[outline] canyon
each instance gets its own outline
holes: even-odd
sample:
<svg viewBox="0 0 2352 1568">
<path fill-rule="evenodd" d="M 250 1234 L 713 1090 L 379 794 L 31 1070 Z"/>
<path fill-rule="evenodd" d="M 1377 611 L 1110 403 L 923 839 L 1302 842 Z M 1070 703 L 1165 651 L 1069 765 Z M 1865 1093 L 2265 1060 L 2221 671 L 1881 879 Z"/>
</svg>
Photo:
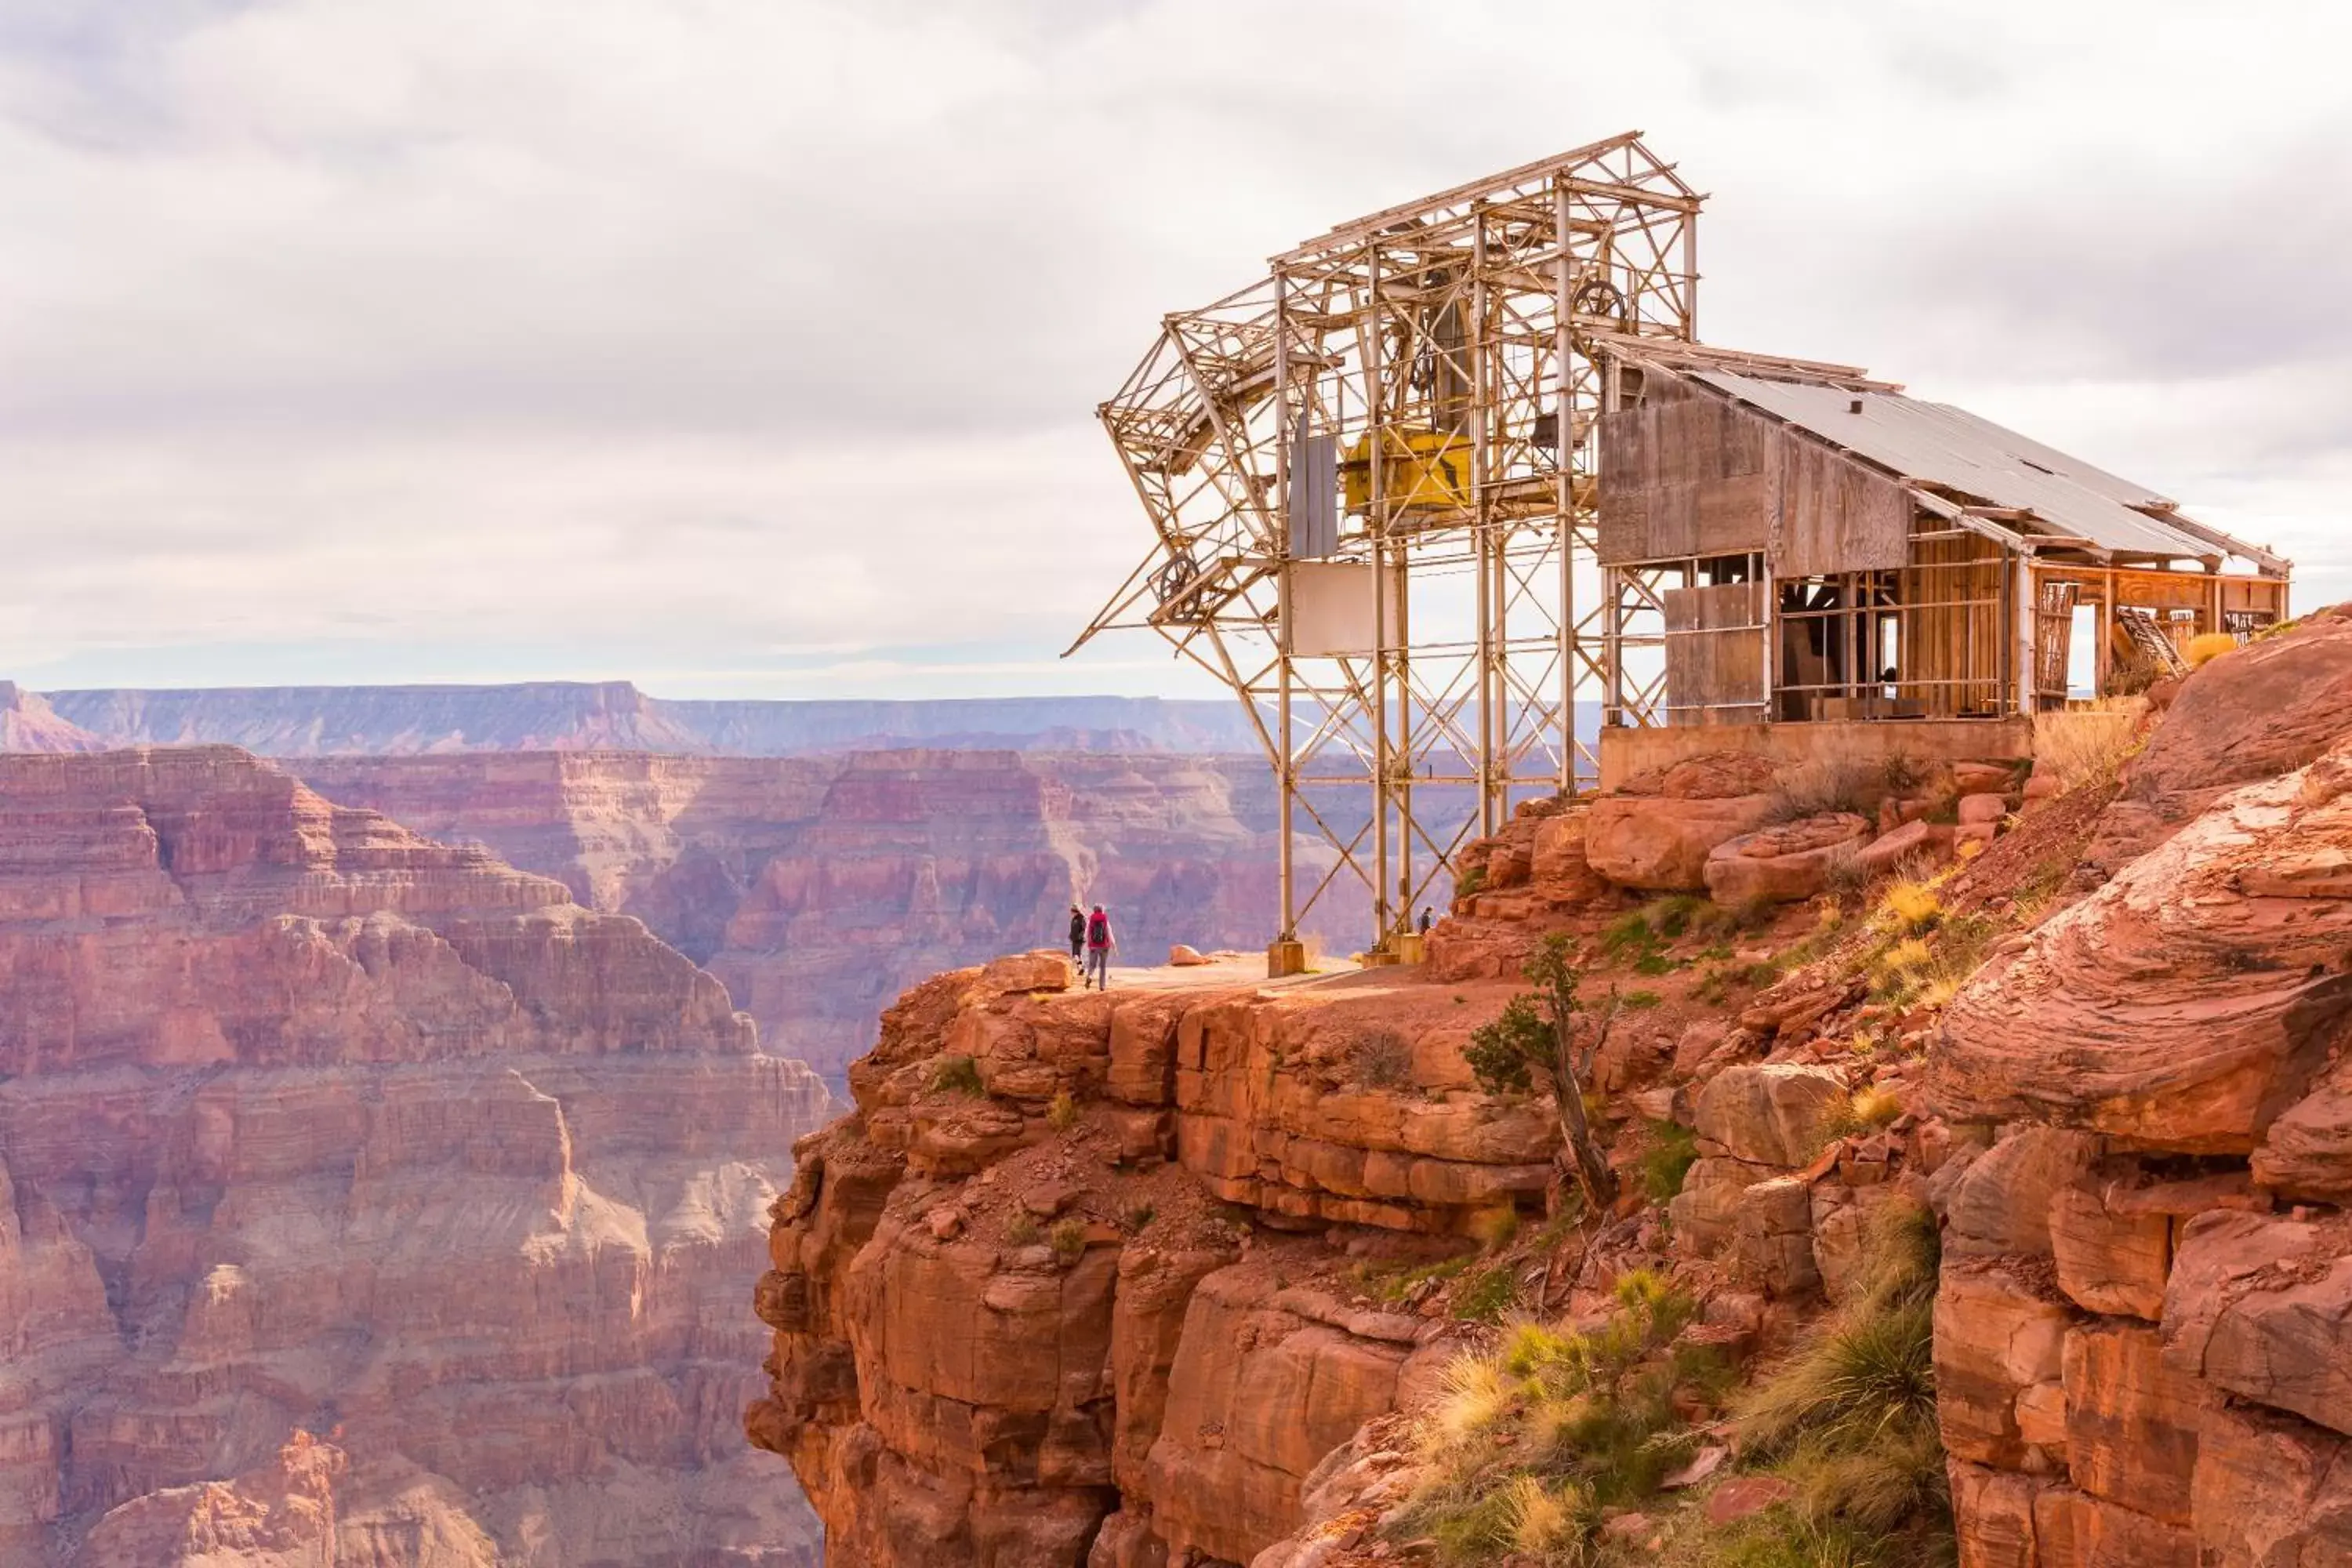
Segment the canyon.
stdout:
<svg viewBox="0 0 2352 1568">
<path fill-rule="evenodd" d="M 717 758 L 590 752 L 293 759 L 287 763 L 328 799 L 367 807 L 435 837 L 482 843 L 512 865 L 561 879 L 585 907 L 631 915 L 723 981 L 772 1050 L 805 1060 L 838 1086 L 847 1062 L 872 1043 L 876 1016 L 895 995 L 932 973 L 1061 940 L 1072 901 L 1105 902 L 1114 914 L 1124 963 L 1158 963 L 1178 942 L 1205 950 L 1262 947 L 1276 896 L 1276 797 L 1266 768 L 1247 759 L 1168 754 L 910 749 L 804 758 Z M 1348 937 L 1332 905 L 1307 929 L 1336 947 Z M 1302 847 L 1300 864 L 1315 874 L 1328 860 Z"/>
<path fill-rule="evenodd" d="M 478 686 L 444 685 L 61 690 L 41 699 L 58 719 L 109 745 L 229 743 L 268 756 L 388 755 L 476 751 L 608 750 L 739 756 L 788 756 L 910 745 L 940 749 L 1102 750 L 1261 754 L 1246 715 L 1231 701 L 1093 696 L 898 700 L 675 700 L 651 697 L 628 681 L 545 681 Z"/>
<path fill-rule="evenodd" d="M 791 1143 L 831 1115 L 826 1090 L 803 1065 L 765 1051 L 719 982 L 629 918 L 581 907 L 562 884 L 324 799 L 280 769 L 226 746 L 0 757 L 0 1561 L 16 1566 L 269 1563 L 792 1564 L 815 1562 L 815 1523 L 781 1468 L 744 1449 L 735 1428 L 758 1339 L 740 1305 L 767 1206 L 789 1181 Z"/>
</svg>

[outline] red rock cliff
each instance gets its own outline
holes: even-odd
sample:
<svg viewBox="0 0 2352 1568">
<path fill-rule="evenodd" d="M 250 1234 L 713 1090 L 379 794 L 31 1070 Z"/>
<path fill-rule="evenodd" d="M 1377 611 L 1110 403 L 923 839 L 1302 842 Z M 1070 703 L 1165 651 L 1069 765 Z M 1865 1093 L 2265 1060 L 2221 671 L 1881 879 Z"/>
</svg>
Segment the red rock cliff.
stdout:
<svg viewBox="0 0 2352 1568">
<path fill-rule="evenodd" d="M 752 1352 L 739 1298 L 792 1139 L 826 1116 L 825 1092 L 804 1066 L 764 1054 L 719 983 L 631 920 L 575 906 L 562 885 L 416 836 L 372 812 L 333 806 L 280 771 L 228 748 L 0 758 L 0 1546 L 8 1564 L 85 1562 L 162 1561 L 121 1542 L 197 1538 L 167 1521 L 264 1505 L 226 1478 L 274 1474 L 267 1496 L 310 1498 L 329 1473 L 307 1457 L 289 1481 L 277 1458 L 297 1430 L 335 1435 L 333 1540 L 356 1561 L 775 1563 L 808 1556 L 808 1516 L 733 1429 Z"/>
</svg>

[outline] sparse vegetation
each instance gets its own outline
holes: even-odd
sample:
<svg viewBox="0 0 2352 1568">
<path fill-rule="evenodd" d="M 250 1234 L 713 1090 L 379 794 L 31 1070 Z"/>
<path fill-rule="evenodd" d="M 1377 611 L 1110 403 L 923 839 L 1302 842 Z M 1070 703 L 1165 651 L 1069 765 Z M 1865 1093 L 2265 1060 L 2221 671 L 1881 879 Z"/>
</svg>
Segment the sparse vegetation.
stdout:
<svg viewBox="0 0 2352 1568">
<path fill-rule="evenodd" d="M 1872 809 L 1874 779 L 1865 765 L 1847 759 L 1826 759 L 1785 771 L 1768 791 L 1767 823 L 1782 823 L 1830 813 L 1866 814 Z"/>
<path fill-rule="evenodd" d="M 2054 774 L 2064 791 L 2112 783 L 2146 743 L 2146 736 L 2133 713 L 2067 715 L 2068 722 L 2050 724 L 2036 741 L 2037 762 Z"/>
<path fill-rule="evenodd" d="M 1589 1205 L 1602 1208 L 1615 1196 L 1616 1179 L 1594 1139 L 1585 1108 L 1582 1085 L 1591 1062 L 1605 1042 L 1619 1008 L 1613 993 L 1595 1014 L 1578 994 L 1583 975 L 1572 961 L 1570 939 L 1558 932 L 1547 937 L 1522 971 L 1535 990 L 1513 997 L 1495 1020 L 1474 1030 L 1464 1058 L 1480 1084 L 1489 1093 L 1527 1092 L 1538 1078 L 1554 1097 L 1565 1148 Z"/>
<path fill-rule="evenodd" d="M 1620 1005 L 1627 1011 L 1638 1011 L 1654 1009 L 1663 1005 L 1664 997 L 1660 993 L 1647 990 L 1636 990 L 1623 994 L 1620 1000 Z"/>
<path fill-rule="evenodd" d="M 1898 747 L 1889 752 L 1881 763 L 1882 781 L 1889 794 L 1898 797 L 1913 796 L 1927 784 L 1930 776 L 1929 765 L 1916 754 Z"/>
<path fill-rule="evenodd" d="M 930 1081 L 933 1091 L 957 1093 L 977 1098 L 984 1096 L 985 1091 L 974 1058 L 969 1056 L 947 1056 L 941 1058 L 933 1071 Z"/>
<path fill-rule="evenodd" d="M 1149 1202 L 1135 1204 L 1126 1211 L 1125 1217 L 1127 1228 L 1132 1233 L 1139 1233 L 1148 1227 L 1156 1216 L 1156 1207 Z"/>
<path fill-rule="evenodd" d="M 1785 1363 L 1736 1403 L 1746 1461 L 1775 1469 L 1797 1486 L 1796 1506 L 1780 1522 L 1759 1526 L 1751 1538 L 1759 1548 L 1828 1542 L 1841 1553 L 1825 1560 L 1878 1568 L 1948 1560 L 1951 1549 L 1945 1461 L 1936 1423 L 1932 1316 L 1938 1246 L 1935 1220 L 1924 1208 L 1906 1205 L 1890 1207 L 1871 1237 L 1871 1268 L 1844 1305 L 1821 1322 Z M 1758 1554 L 1724 1557 L 1725 1562 L 1772 1564 L 1823 1559 Z"/>
<path fill-rule="evenodd" d="M 1034 1218 L 1025 1213 L 1016 1213 L 1007 1223 L 1003 1236 L 1007 1245 L 1016 1247 L 1024 1247 L 1038 1245 L 1044 1238 L 1044 1232 Z"/>
<path fill-rule="evenodd" d="M 1048 1104 L 1046 1114 L 1047 1124 L 1056 1132 L 1066 1132 L 1075 1127 L 1079 1120 L 1079 1110 L 1076 1101 L 1068 1091 L 1065 1090 L 1055 1094 Z"/>
<path fill-rule="evenodd" d="M 1562 1564 L 1589 1561 L 1604 1512 L 1638 1505 L 1656 1493 L 1658 1483 L 1687 1458 L 1700 1436 L 1689 1421 L 1721 1399 L 1731 1372 L 1716 1352 L 1675 1342 L 1696 1310 L 1691 1298 L 1653 1271 L 1635 1270 L 1620 1278 L 1610 1319 L 1590 1331 L 1526 1321 L 1513 1326 L 1492 1352 L 1465 1356 L 1450 1369 L 1446 1392 L 1425 1425 L 1426 1478 L 1399 1522 L 1399 1534 L 1427 1536 L 1448 1564 L 1488 1563 L 1508 1551 Z"/>
<path fill-rule="evenodd" d="M 1073 1262 L 1086 1251 L 1087 1237 L 1087 1226 L 1082 1219 L 1073 1216 L 1057 1221 L 1048 1234 L 1050 1243 L 1056 1256 L 1065 1263 Z"/>
<path fill-rule="evenodd" d="M 1499 1262 L 1474 1276 L 1453 1300 L 1454 1316 L 1467 1321 L 1490 1323 L 1499 1321 L 1517 1302 L 1520 1288 L 1511 1264 Z"/>
<path fill-rule="evenodd" d="M 1696 1136 L 1694 1131 L 1669 1121 L 1654 1121 L 1648 1123 L 1648 1139 L 1639 1160 L 1638 1170 L 1643 1192 L 1652 1203 L 1663 1205 L 1679 1194 L 1689 1169 L 1697 1159 Z"/>
<path fill-rule="evenodd" d="M 2191 670 L 2201 668 L 2214 659 L 2235 650 L 2239 644 L 2236 637 L 2229 632 L 2204 633 L 2189 640 L 2181 656 Z"/>
<path fill-rule="evenodd" d="M 1358 1035 L 1348 1049 L 1348 1076 L 1350 1082 L 1360 1087 L 1387 1089 L 1404 1086 L 1411 1081 L 1413 1062 L 1412 1046 L 1402 1034 L 1391 1028 L 1371 1028 Z"/>
<path fill-rule="evenodd" d="M 1471 868 L 1457 879 L 1454 891 L 1456 899 L 1470 898 L 1483 889 L 1486 878 L 1486 868 L 1482 864 Z"/>
</svg>

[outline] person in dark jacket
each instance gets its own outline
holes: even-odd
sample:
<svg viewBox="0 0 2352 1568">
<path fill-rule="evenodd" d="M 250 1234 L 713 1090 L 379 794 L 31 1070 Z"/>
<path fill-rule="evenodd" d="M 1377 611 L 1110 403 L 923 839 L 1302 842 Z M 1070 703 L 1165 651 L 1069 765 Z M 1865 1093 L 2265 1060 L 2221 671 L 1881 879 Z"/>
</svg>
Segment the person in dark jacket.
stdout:
<svg viewBox="0 0 2352 1568">
<path fill-rule="evenodd" d="M 1074 964 L 1082 964 L 1087 933 L 1087 917 L 1079 906 L 1074 903 L 1069 907 L 1068 938 L 1071 958 Z"/>
<path fill-rule="evenodd" d="M 1108 990 L 1108 969 L 1110 953 L 1117 948 L 1116 940 L 1104 906 L 1097 904 L 1087 921 L 1086 933 L 1086 981 L 1103 990 Z"/>
</svg>

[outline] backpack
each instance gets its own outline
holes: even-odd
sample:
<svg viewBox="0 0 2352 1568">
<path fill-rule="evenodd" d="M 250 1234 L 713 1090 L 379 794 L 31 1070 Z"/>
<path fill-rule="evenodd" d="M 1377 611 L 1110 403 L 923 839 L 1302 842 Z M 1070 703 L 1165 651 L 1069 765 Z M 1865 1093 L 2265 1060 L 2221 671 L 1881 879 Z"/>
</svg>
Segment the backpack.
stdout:
<svg viewBox="0 0 2352 1568">
<path fill-rule="evenodd" d="M 1091 916 L 1087 928 L 1087 944 L 1096 947 L 1105 947 L 1108 945 L 1109 936 L 1108 921 L 1106 914 L 1098 912 Z"/>
</svg>

